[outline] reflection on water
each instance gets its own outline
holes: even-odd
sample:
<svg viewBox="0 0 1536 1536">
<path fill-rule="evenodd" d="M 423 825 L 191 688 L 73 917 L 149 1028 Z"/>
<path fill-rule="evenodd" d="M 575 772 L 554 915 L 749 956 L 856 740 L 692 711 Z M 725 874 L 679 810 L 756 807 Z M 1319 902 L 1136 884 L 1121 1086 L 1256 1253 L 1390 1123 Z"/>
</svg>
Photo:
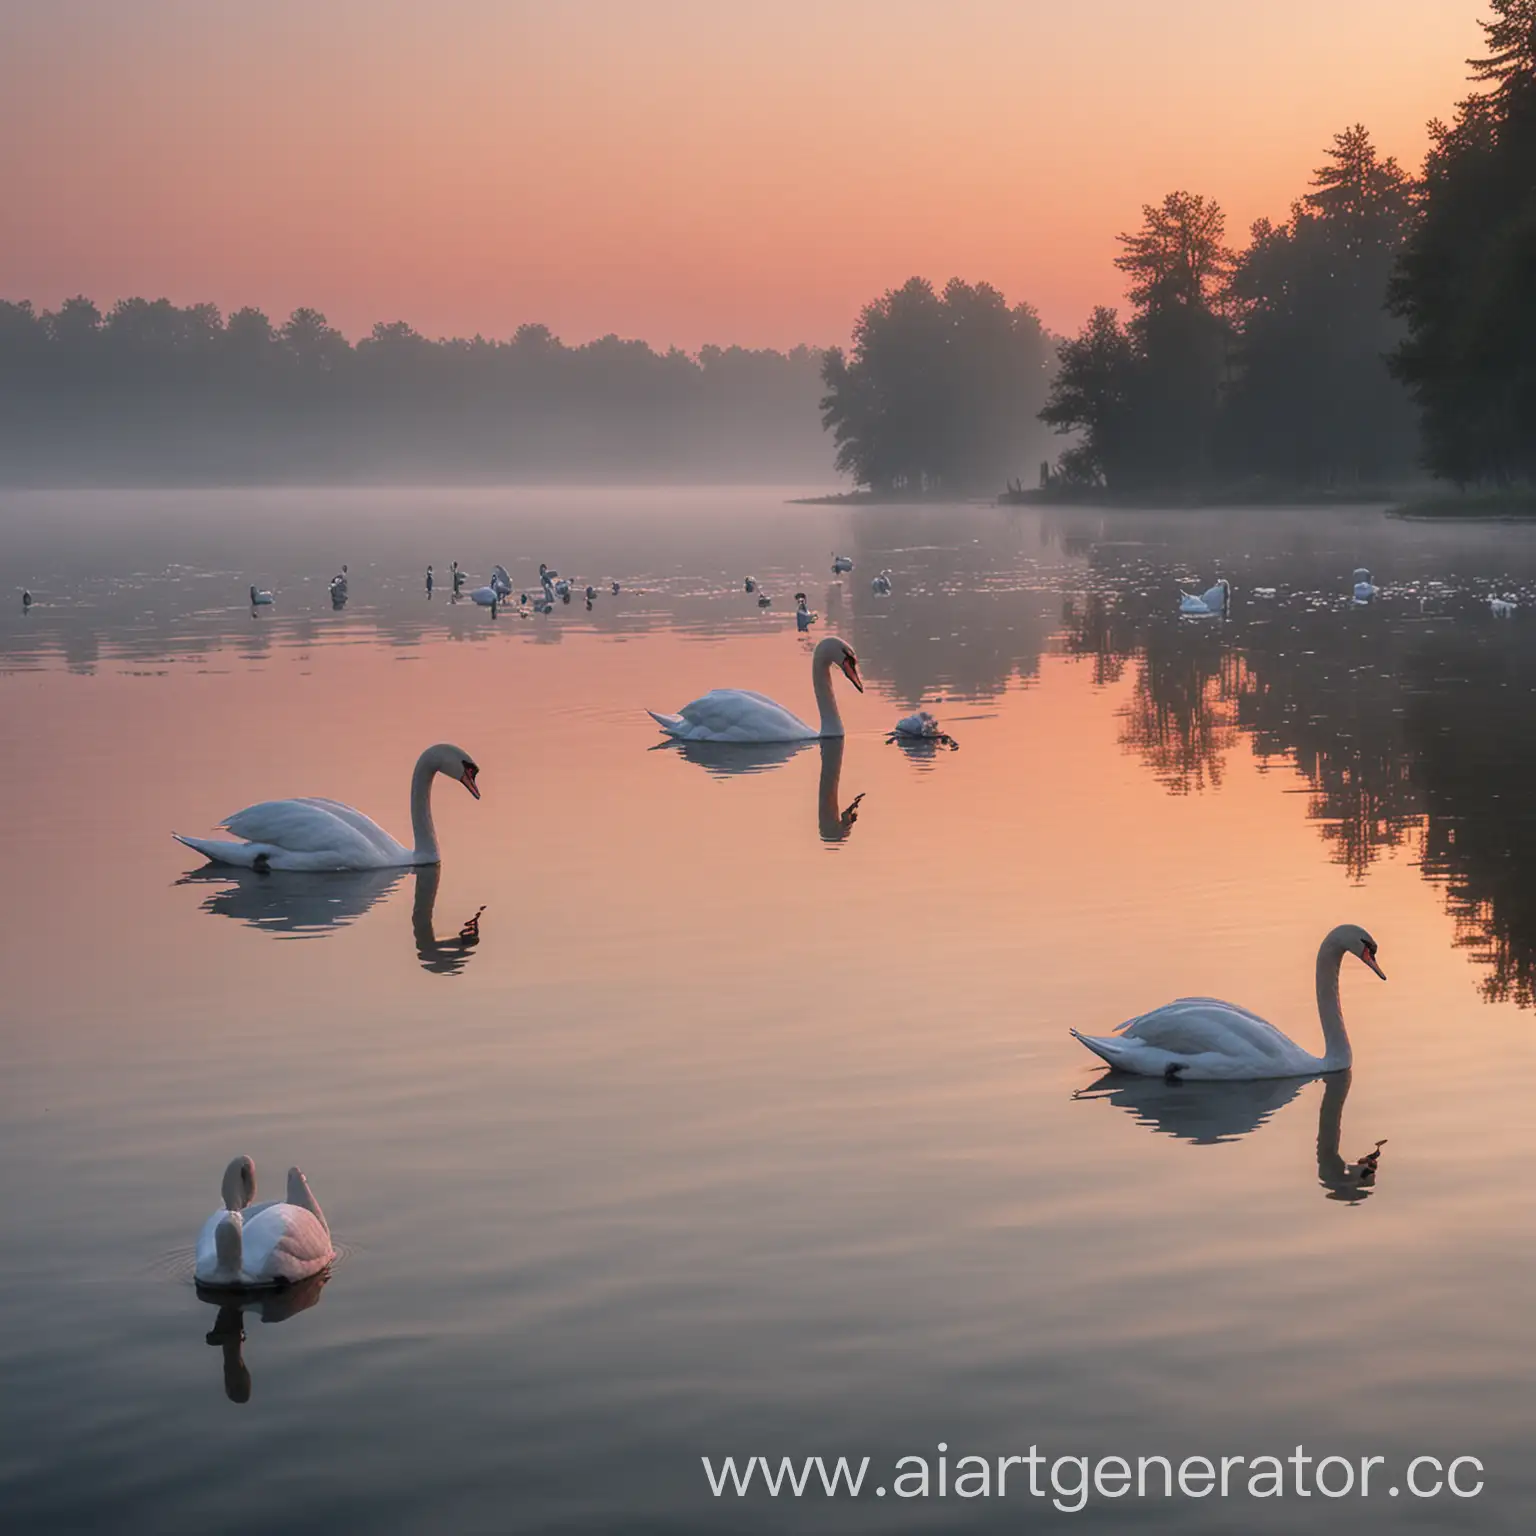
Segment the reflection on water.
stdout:
<svg viewBox="0 0 1536 1536">
<path fill-rule="evenodd" d="M 399 884 L 407 871 L 403 869 L 321 872 L 270 871 L 260 872 L 211 862 L 181 876 L 175 884 L 206 891 L 200 907 L 203 911 L 237 920 L 282 938 L 314 938 L 358 920 Z"/>
<path fill-rule="evenodd" d="M 1369 1197 L 1375 1186 L 1382 1141 L 1354 1163 L 1341 1156 L 1342 1118 L 1352 1081 L 1351 1070 L 1316 1077 L 1246 1081 L 1187 1083 L 1108 1072 L 1072 1096 L 1076 1099 L 1104 1101 L 1128 1112 L 1140 1126 L 1194 1145 L 1215 1145 L 1237 1141 L 1256 1132 L 1306 1088 L 1320 1081 L 1316 1159 L 1317 1178 L 1328 1199 L 1355 1204 Z"/>
<path fill-rule="evenodd" d="M 865 796 L 860 792 L 845 806 L 840 806 L 840 782 L 846 744 L 844 738 L 827 738 L 819 741 L 821 764 L 818 789 L 818 831 L 824 843 L 837 844 L 847 839 L 858 816 L 858 808 Z"/>
<path fill-rule="evenodd" d="M 361 871 L 309 872 L 281 871 L 260 872 L 211 863 L 177 878 L 176 886 L 208 887 L 202 911 L 237 920 L 282 939 L 314 939 L 348 926 L 389 896 L 409 875 L 413 886 L 411 923 L 416 954 L 423 968 L 435 974 L 456 975 L 463 970 L 481 939 L 481 906 L 450 935 L 438 936 L 433 922 L 442 873 L 440 865 Z"/>
<path fill-rule="evenodd" d="M 205 1336 L 206 1344 L 220 1348 L 222 1355 L 224 1389 L 229 1402 L 246 1403 L 251 1399 L 252 1384 L 250 1371 L 243 1357 L 245 1316 L 255 1313 L 263 1324 L 284 1322 L 318 1304 L 324 1286 L 330 1277 L 328 1272 L 322 1272 L 290 1286 L 257 1294 L 239 1293 L 197 1285 L 196 1292 L 200 1300 L 219 1308 L 213 1327 Z"/>
</svg>

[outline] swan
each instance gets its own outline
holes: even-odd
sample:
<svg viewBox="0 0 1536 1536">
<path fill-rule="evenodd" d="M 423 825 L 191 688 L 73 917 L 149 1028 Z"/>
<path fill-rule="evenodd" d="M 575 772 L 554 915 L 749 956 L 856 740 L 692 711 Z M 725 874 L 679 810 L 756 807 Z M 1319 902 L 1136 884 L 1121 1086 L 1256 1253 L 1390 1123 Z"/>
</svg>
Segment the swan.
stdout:
<svg viewBox="0 0 1536 1536">
<path fill-rule="evenodd" d="M 1353 589 L 1352 594 L 1354 601 L 1361 603 L 1368 602 L 1379 593 L 1379 589 L 1373 584 L 1369 570 L 1365 568 L 1356 568 L 1352 574 Z"/>
<path fill-rule="evenodd" d="M 797 631 L 806 632 L 816 620 L 817 615 L 809 610 L 806 593 L 800 592 L 795 594 L 797 605 L 796 615 Z"/>
<path fill-rule="evenodd" d="M 1180 593 L 1180 614 L 1195 617 L 1227 616 L 1230 609 L 1230 585 L 1226 578 L 1221 578 L 1215 585 L 1202 594 Z"/>
<path fill-rule="evenodd" d="M 770 606 L 772 601 L 771 597 L 766 592 L 762 592 L 758 598 L 758 606 L 761 608 L 766 608 Z"/>
<path fill-rule="evenodd" d="M 620 594 L 621 588 L 619 581 L 615 579 L 611 581 L 611 589 L 612 595 L 616 596 Z"/>
<path fill-rule="evenodd" d="M 259 590 L 253 584 L 250 588 L 250 602 L 252 607 L 272 605 L 274 601 L 273 594 L 268 590 Z"/>
<path fill-rule="evenodd" d="M 559 575 L 558 571 L 548 567 L 545 563 L 541 561 L 539 567 L 539 575 L 541 583 L 547 585 L 551 584 Z"/>
<path fill-rule="evenodd" d="M 815 729 L 766 696 L 749 690 L 717 689 L 685 705 L 677 715 L 667 715 L 648 711 L 667 734 L 681 740 L 744 743 L 788 742 L 844 736 L 844 728 L 831 680 L 832 669 L 838 666 L 862 694 L 863 688 L 854 651 L 838 637 L 828 635 L 819 642 L 812 654 L 813 687 L 820 713 L 820 727 Z"/>
<path fill-rule="evenodd" d="M 1377 943 L 1363 928 L 1346 924 L 1330 930 L 1319 947 L 1316 965 L 1316 991 L 1325 1049 L 1321 1057 L 1311 1054 L 1257 1015 L 1233 1004 L 1206 997 L 1182 998 L 1127 1022 L 1112 1037 L 1089 1037 L 1072 1028 L 1070 1033 L 1114 1068 L 1170 1081 L 1239 1080 L 1316 1075 L 1350 1068 L 1353 1059 L 1339 1001 L 1339 973 L 1343 955 L 1353 953 L 1384 981 L 1385 975 L 1377 962 Z"/>
<path fill-rule="evenodd" d="M 883 570 L 871 582 L 871 591 L 877 595 L 890 595 L 892 587 L 889 570 Z"/>
<path fill-rule="evenodd" d="M 1512 617 L 1518 605 L 1512 599 L 1506 598 L 1490 597 L 1489 602 L 1490 612 L 1495 617 L 1507 618 Z"/>
<path fill-rule="evenodd" d="M 430 802 L 432 784 L 437 773 L 459 780 L 478 801 L 477 766 L 460 747 L 440 743 L 422 751 L 413 771 L 410 796 L 414 849 L 403 846 L 364 814 L 333 799 L 310 797 L 262 802 L 231 815 L 222 824 L 244 842 L 198 839 L 173 833 L 177 840 L 214 861 L 261 870 L 323 870 L 388 868 L 437 863 L 440 859 Z"/>
<path fill-rule="evenodd" d="M 744 589 L 747 594 L 755 593 L 757 587 L 756 579 L 751 576 L 747 576 L 744 581 Z"/>
<path fill-rule="evenodd" d="M 328 585 L 328 589 L 333 602 L 345 602 L 348 594 L 348 567 L 344 564 L 339 573 L 332 577 Z"/>
<path fill-rule="evenodd" d="M 493 569 L 489 584 L 496 592 L 499 598 L 505 599 L 511 595 L 513 587 L 509 574 L 505 567 L 500 564 L 495 564 Z"/>
<path fill-rule="evenodd" d="M 589 606 L 593 603 L 597 594 L 594 586 L 589 583 L 585 588 L 585 599 Z"/>
<path fill-rule="evenodd" d="M 33 603 L 33 597 L 29 590 L 24 589 L 21 596 L 22 605 L 24 610 L 29 609 Z"/>
<path fill-rule="evenodd" d="M 243 1155 L 228 1164 L 222 1186 L 224 1206 L 206 1219 L 197 1241 L 194 1275 L 198 1284 L 219 1288 L 241 1289 L 292 1284 L 313 1276 L 330 1264 L 335 1256 L 328 1224 L 300 1168 L 289 1168 L 285 1200 L 252 1205 L 256 1190 L 254 1163 Z"/>
<path fill-rule="evenodd" d="M 833 557 L 831 569 L 834 574 L 841 574 L 853 571 L 854 563 L 850 557 L 833 552 Z"/>
<path fill-rule="evenodd" d="M 425 589 L 428 596 L 432 595 L 434 588 L 434 579 L 433 568 L 430 564 L 427 568 L 425 578 Z"/>
<path fill-rule="evenodd" d="M 502 595 L 494 585 L 488 585 L 473 590 L 469 595 L 472 601 L 479 606 L 495 608 L 501 600 Z"/>
<path fill-rule="evenodd" d="M 937 718 L 929 711 L 920 709 L 914 713 L 899 720 L 894 729 L 897 734 L 922 738 L 937 738 L 943 734 Z"/>
</svg>

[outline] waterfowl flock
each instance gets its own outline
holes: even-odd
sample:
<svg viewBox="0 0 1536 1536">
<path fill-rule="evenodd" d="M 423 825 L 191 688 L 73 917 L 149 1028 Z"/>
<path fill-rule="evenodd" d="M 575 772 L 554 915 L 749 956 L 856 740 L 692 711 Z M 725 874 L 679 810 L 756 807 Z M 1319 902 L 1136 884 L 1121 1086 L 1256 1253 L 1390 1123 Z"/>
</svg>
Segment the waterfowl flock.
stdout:
<svg viewBox="0 0 1536 1536">
<path fill-rule="evenodd" d="M 1354 1057 L 1340 1001 L 1341 968 L 1350 957 L 1384 981 L 1376 939 L 1362 927 L 1343 923 L 1324 935 L 1316 955 L 1316 994 L 1322 1049 L 1311 1050 L 1244 1006 L 1205 996 L 1179 997 L 1100 1034 L 1069 1024 L 1067 1032 L 1114 1073 L 1180 1085 L 1346 1075 Z M 451 778 L 480 800 L 479 766 L 464 748 L 441 742 L 420 752 L 410 776 L 411 841 L 401 843 L 369 817 L 340 800 L 318 797 L 263 801 L 225 818 L 226 839 L 172 834 L 209 861 L 263 873 L 436 867 L 441 856 L 432 814 L 431 791 L 438 777 Z M 293 1286 L 325 1272 L 336 1256 L 329 1226 L 301 1170 L 290 1168 L 285 1199 L 256 1204 L 255 1165 L 238 1156 L 225 1169 L 221 1205 L 203 1224 L 196 1243 L 195 1272 L 199 1286 L 238 1293 Z M 728 747 L 819 742 L 840 761 L 846 730 L 838 690 L 844 683 L 861 695 L 866 687 L 853 646 L 828 633 L 809 652 L 813 720 L 750 688 L 716 688 L 670 712 L 646 711 L 670 742 Z M 596 583 L 575 583 L 541 562 L 537 597 L 516 594 L 506 567 L 496 563 L 488 582 L 467 592 L 473 604 L 496 611 L 514 600 L 519 611 L 547 613 L 578 589 L 590 611 L 599 596 Z M 959 746 L 931 711 L 919 707 L 898 719 L 886 739 L 917 750 Z M 1177 591 L 1177 614 L 1192 619 L 1228 619 L 1234 602 L 1231 579 L 1220 576 L 1202 592 Z M 1353 571 L 1345 601 L 1366 605 L 1382 595 L 1368 569 Z M 1353 1182 L 1374 1180 L 1382 1143 L 1349 1168 Z M 817 621 L 804 590 L 794 593 L 796 633 L 804 633 Z M 338 606 L 348 595 L 349 571 L 345 563 L 327 585 Z M 1487 598 L 1490 613 L 1506 620 L 1518 611 L 1514 596 Z M 772 597 L 750 574 L 743 579 L 743 592 L 767 609 Z M 869 583 L 875 596 L 892 595 L 892 572 L 882 569 Z M 450 566 L 453 597 L 458 598 L 469 579 L 456 559 Z M 249 593 L 252 609 L 273 604 L 273 594 L 252 584 Z M 854 568 L 850 556 L 833 554 L 833 573 L 844 576 Z M 434 566 L 426 566 L 426 595 L 434 593 Z M 1273 598 L 1276 589 L 1255 587 L 1253 597 Z M 606 583 L 615 597 L 623 590 L 618 579 Z M 843 836 L 852 816 L 836 818 Z"/>
</svg>

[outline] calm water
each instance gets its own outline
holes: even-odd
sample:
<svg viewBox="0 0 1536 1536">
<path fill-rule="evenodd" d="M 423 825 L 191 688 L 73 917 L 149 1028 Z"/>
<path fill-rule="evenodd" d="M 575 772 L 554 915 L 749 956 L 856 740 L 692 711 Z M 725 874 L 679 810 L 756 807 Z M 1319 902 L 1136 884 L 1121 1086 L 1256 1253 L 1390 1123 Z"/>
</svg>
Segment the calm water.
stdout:
<svg viewBox="0 0 1536 1536">
<path fill-rule="evenodd" d="M 1141 513 L 796 507 L 767 492 L 299 492 L 0 497 L 0 833 L 10 857 L 0 941 L 0 1511 L 9 1530 L 501 1532 L 1014 1530 L 1027 1521 L 1097 1530 L 1526 1530 L 1536 1495 L 1531 1434 L 1536 938 L 1536 529 L 1412 526 L 1366 512 Z M 901 1455 L 939 1456 L 1284 1455 L 1479 1456 L 1488 1486 L 1478 1499 L 1102 1500 L 1069 1517 L 1040 1499 L 874 1498 Z M 1343 920 L 1374 931 L 1389 983 L 1351 964 L 1342 986 L 1357 1057 L 1352 1079 L 1222 1087 L 1103 1079 L 1067 1027 L 1101 1030 L 1181 992 L 1233 996 L 1315 1044 L 1312 960 L 1321 933 Z M 333 794 L 407 834 L 406 780 L 422 745 L 460 742 L 482 765 L 482 803 L 438 781 L 442 876 L 213 876 L 171 838 L 271 794 Z M 190 1244 L 236 1152 L 249 1152 L 269 1193 L 301 1162 L 345 1252 L 329 1283 L 237 1315 L 204 1304 L 190 1282 Z M 720 684 L 759 688 L 810 714 L 809 644 L 831 629 L 855 645 L 869 691 L 843 690 L 845 749 L 687 758 L 646 718 Z M 862 1498 L 712 1498 L 699 1457 L 870 1456 Z M 495 559 L 529 582 L 540 558 L 603 591 L 530 620 L 424 597 L 422 571 L 457 558 L 482 580 Z M 1237 591 L 1228 625 L 1179 622 L 1173 592 L 1225 573 Z M 917 755 L 884 740 L 898 715 L 923 701 L 961 746 Z M 1385 595 L 1350 607 L 1349 572 L 1366 563 Z M 353 597 L 333 613 L 323 582 L 345 560 Z M 808 637 L 789 618 L 799 588 L 823 617 Z M 1489 593 L 1525 600 L 1512 621 L 1489 616 Z M 1373 1186 L 1351 1165 L 1386 1137 Z M 254 618 L 242 596 L 255 581 L 278 599 Z M 775 597 L 765 613 L 740 588 L 750 573 Z M 827 573 L 834 547 L 858 562 L 842 582 Z M 483 905 L 478 946 L 455 936 Z"/>
</svg>

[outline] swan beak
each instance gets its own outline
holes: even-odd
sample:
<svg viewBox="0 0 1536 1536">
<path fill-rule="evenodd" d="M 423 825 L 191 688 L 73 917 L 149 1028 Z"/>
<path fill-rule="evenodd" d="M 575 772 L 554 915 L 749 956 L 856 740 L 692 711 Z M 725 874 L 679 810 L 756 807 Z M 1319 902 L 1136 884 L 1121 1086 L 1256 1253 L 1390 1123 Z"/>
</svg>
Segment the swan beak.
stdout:
<svg viewBox="0 0 1536 1536">
<path fill-rule="evenodd" d="M 1381 979 L 1386 980 L 1386 975 L 1379 965 L 1373 953 L 1369 951 L 1363 951 L 1361 957 L 1366 965 Z"/>
<path fill-rule="evenodd" d="M 474 769 L 466 768 L 464 772 L 460 777 L 460 781 L 477 801 L 481 798 L 476 782 Z"/>
<path fill-rule="evenodd" d="M 845 674 L 860 693 L 864 692 L 864 686 L 859 676 L 856 657 L 849 653 L 840 665 Z"/>
</svg>

